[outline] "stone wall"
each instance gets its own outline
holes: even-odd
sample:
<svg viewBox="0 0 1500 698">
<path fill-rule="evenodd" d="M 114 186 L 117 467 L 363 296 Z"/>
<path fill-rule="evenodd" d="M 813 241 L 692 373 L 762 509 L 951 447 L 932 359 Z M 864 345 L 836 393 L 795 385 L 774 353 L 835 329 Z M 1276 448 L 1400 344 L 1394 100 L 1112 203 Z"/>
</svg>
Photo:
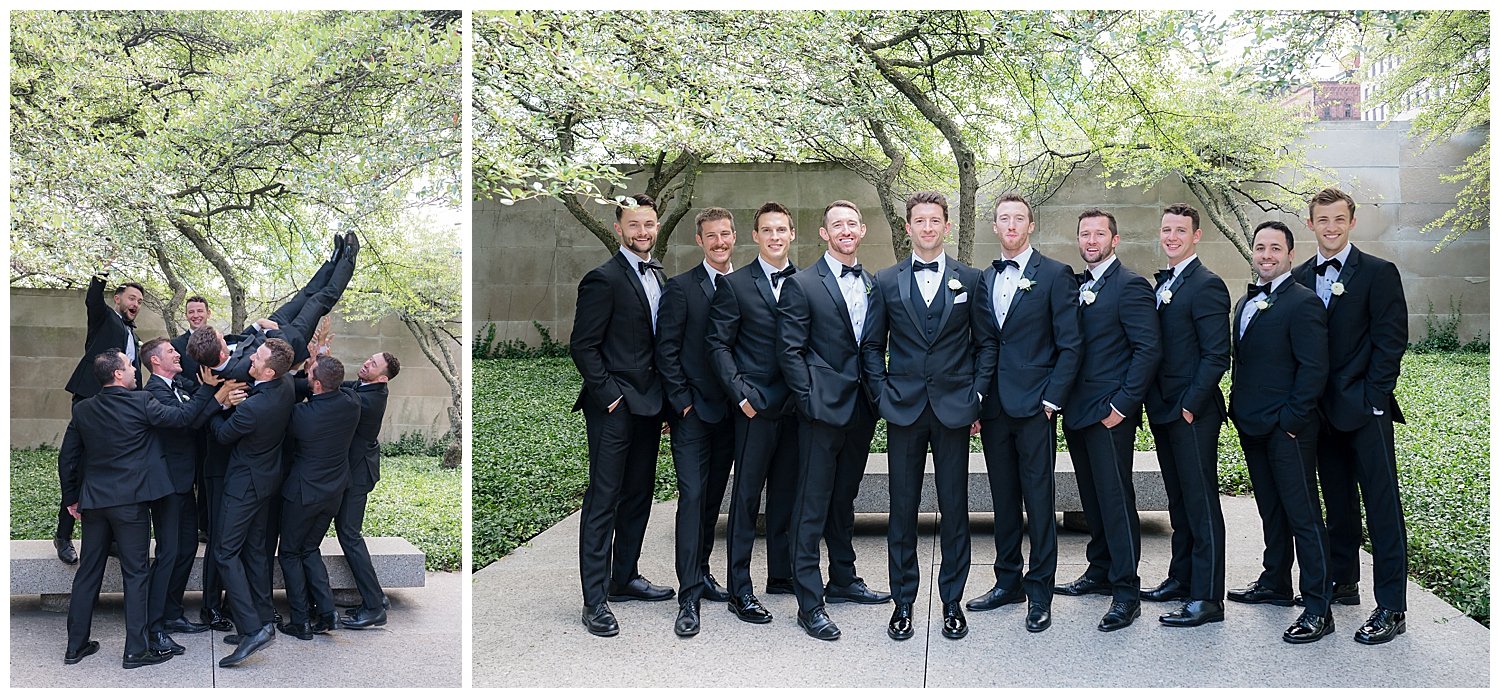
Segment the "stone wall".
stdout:
<svg viewBox="0 0 1500 698">
<path fill-rule="evenodd" d="M 1426 335 L 1429 301 L 1437 315 L 1447 315 L 1453 302 L 1462 306 L 1461 337 L 1489 336 L 1489 230 L 1474 231 L 1435 255 L 1431 250 L 1443 233 L 1421 233 L 1421 228 L 1451 207 L 1460 186 L 1438 180 L 1482 144 L 1483 132 L 1474 131 L 1419 153 L 1402 123 L 1385 127 L 1369 122 L 1324 123 L 1309 135 L 1312 159 L 1330 170 L 1358 202 L 1357 226 L 1351 237 L 1361 249 L 1396 262 L 1401 271 L 1410 311 L 1410 332 L 1414 341 Z M 554 200 L 540 200 L 506 206 L 490 201 L 476 201 L 473 210 L 473 319 L 479 331 L 492 321 L 498 339 L 539 340 L 532 320 L 542 323 L 559 342 L 570 337 L 578 280 L 611 253 Z M 890 230 L 881 214 L 873 187 L 845 169 L 833 165 L 732 164 L 711 166 L 698 180 L 694 207 L 720 205 L 734 212 L 739 239 L 733 259 L 736 268 L 753 260 L 756 250 L 750 238 L 750 216 L 765 200 L 777 200 L 793 211 L 797 233 L 790 259 L 801 267 L 816 260 L 825 248 L 817 233 L 824 205 L 841 197 L 859 204 L 869 228 L 859 259 L 869 269 L 883 268 L 894 262 Z M 1166 263 L 1157 243 L 1161 207 L 1179 201 L 1196 202 L 1179 181 L 1148 188 L 1105 188 L 1093 174 L 1075 174 L 1039 212 L 1034 244 L 1045 254 L 1079 266 L 1074 234 L 1078 212 L 1097 205 L 1118 216 L 1122 238 L 1119 254 L 1123 262 L 1144 275 Z M 1207 219 L 1200 257 L 1239 293 L 1250 276 L 1249 265 Z M 691 214 L 678 224 L 664 262 L 668 275 L 679 273 L 702 258 L 693 242 Z M 1000 247 L 983 214 L 972 257 L 979 265 L 998 256 Z M 1275 216 L 1289 224 L 1296 234 L 1298 262 L 1314 253 L 1313 237 L 1297 216 Z M 605 207 L 594 205 L 597 215 L 610 215 Z"/>
<path fill-rule="evenodd" d="M 64 388 L 84 349 L 86 318 L 83 290 L 12 288 L 10 294 L 11 331 L 10 446 L 22 448 L 59 444 L 70 416 L 71 396 Z M 450 401 L 449 387 L 426 358 L 405 326 L 393 316 L 373 324 L 348 322 L 333 311 L 334 353 L 351 375 L 366 358 L 378 351 L 388 351 L 403 361 L 401 374 L 390 383 L 390 396 L 381 434 L 383 440 L 393 440 L 404 434 L 416 431 L 433 438 L 448 431 L 446 408 Z M 139 336 L 144 340 L 166 334 L 162 318 L 143 307 L 137 321 Z M 467 355 L 455 344 L 453 351 L 460 357 Z M 221 318 L 214 321 L 224 330 Z"/>
</svg>

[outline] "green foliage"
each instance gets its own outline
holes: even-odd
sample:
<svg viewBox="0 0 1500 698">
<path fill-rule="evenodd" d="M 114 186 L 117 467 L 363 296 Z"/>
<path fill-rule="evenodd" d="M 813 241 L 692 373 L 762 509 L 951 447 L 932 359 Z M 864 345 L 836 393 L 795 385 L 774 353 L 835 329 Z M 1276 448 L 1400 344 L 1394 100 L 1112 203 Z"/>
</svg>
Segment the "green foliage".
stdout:
<svg viewBox="0 0 1500 698">
<path fill-rule="evenodd" d="M 1463 342 L 1459 334 L 1459 328 L 1462 320 L 1461 309 L 1461 302 L 1450 297 L 1450 309 L 1448 315 L 1439 315 L 1435 313 L 1432 301 L 1428 300 L 1428 311 L 1426 317 L 1426 336 L 1421 340 L 1410 345 L 1408 350 L 1415 353 L 1432 353 L 1463 352 L 1489 354 L 1489 343 L 1484 337 L 1478 336 L 1468 342 Z"/>
<path fill-rule="evenodd" d="M 496 326 L 493 322 L 486 323 L 483 336 L 476 339 L 471 348 L 471 356 L 475 359 L 565 358 L 571 355 L 568 346 L 553 339 L 548 329 L 538 321 L 533 320 L 533 325 L 540 337 L 539 345 L 532 347 L 519 337 L 495 342 Z"/>
<path fill-rule="evenodd" d="M 380 451 L 383 458 L 406 456 L 424 457 L 442 457 L 450 445 L 451 435 L 446 433 L 432 438 L 422 431 L 411 431 L 403 434 L 395 440 L 385 441 L 380 444 Z"/>
</svg>

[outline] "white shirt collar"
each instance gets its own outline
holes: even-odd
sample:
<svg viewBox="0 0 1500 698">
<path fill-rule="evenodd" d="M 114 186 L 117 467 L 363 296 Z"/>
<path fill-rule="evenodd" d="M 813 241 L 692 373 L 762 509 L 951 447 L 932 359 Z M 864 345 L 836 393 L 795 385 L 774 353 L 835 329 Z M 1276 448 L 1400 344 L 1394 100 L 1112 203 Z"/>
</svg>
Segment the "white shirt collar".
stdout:
<svg viewBox="0 0 1500 698">
<path fill-rule="evenodd" d="M 780 271 L 786 267 L 784 265 L 781 270 L 774 267 L 761 256 L 757 255 L 757 261 L 760 265 L 765 275 L 768 277 L 772 274 Z"/>
<path fill-rule="evenodd" d="M 1271 287 L 1271 293 L 1275 293 L 1278 288 L 1288 280 L 1291 278 L 1291 270 L 1288 270 L 1272 280 L 1270 283 Z"/>
<path fill-rule="evenodd" d="M 1034 251 L 1034 247 L 1028 243 L 1027 247 L 1020 253 L 1014 257 L 1010 258 L 1016 261 L 1019 267 L 1019 271 L 1024 272 Z M 1002 260 L 1008 259 L 1002 249 L 1001 256 Z"/>
<path fill-rule="evenodd" d="M 1316 263 L 1320 264 L 1331 259 L 1338 259 L 1341 266 L 1348 264 L 1348 258 L 1353 247 L 1353 243 L 1346 243 L 1342 250 L 1331 258 L 1325 258 L 1322 254 L 1321 248 L 1316 254 Z"/>
<path fill-rule="evenodd" d="M 711 266 L 706 259 L 702 263 L 702 265 L 709 274 L 710 278 L 714 279 L 714 284 L 718 283 L 716 277 L 732 272 L 733 268 L 732 261 L 729 265 L 729 272 L 721 272 Z"/>
<path fill-rule="evenodd" d="M 625 256 L 626 260 L 632 263 L 631 265 L 640 275 L 640 266 L 635 263 L 643 260 L 635 253 L 622 245 L 619 249 L 620 254 Z M 654 261 L 648 257 L 645 261 L 648 262 Z"/>
<path fill-rule="evenodd" d="M 1103 260 L 1091 270 L 1093 279 L 1097 280 L 1103 276 L 1111 267 L 1116 262 L 1116 255 L 1112 253 L 1110 256 Z"/>
<path fill-rule="evenodd" d="M 1181 276 L 1185 271 L 1186 267 L 1199 256 L 1195 253 L 1177 264 L 1172 265 L 1173 275 L 1175 277 Z"/>
<path fill-rule="evenodd" d="M 154 377 L 159 378 L 169 386 L 173 386 L 173 379 L 166 376 L 162 374 L 153 372 L 152 375 Z"/>
<path fill-rule="evenodd" d="M 842 270 L 844 264 L 832 256 L 830 252 L 825 251 L 824 258 L 830 269 L 841 283 L 843 279 Z M 859 263 L 856 257 L 854 265 L 847 266 L 857 266 Z"/>
</svg>

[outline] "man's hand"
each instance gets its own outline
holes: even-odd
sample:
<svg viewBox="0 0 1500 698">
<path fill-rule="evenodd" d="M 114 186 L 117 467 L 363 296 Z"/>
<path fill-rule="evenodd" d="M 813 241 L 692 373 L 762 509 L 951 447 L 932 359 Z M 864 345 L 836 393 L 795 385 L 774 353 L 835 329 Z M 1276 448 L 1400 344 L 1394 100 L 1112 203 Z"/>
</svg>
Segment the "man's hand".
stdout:
<svg viewBox="0 0 1500 698">
<path fill-rule="evenodd" d="M 257 320 L 254 324 L 259 326 L 264 330 L 268 330 L 279 329 L 279 323 L 276 322 L 267 318 Z"/>
<path fill-rule="evenodd" d="M 622 395 L 608 407 L 607 413 L 611 413 L 622 403 L 624 395 Z"/>
<path fill-rule="evenodd" d="M 1124 416 L 1120 414 L 1116 409 L 1112 408 L 1110 414 L 1101 422 L 1104 427 L 1109 429 L 1113 429 L 1124 421 Z"/>
<path fill-rule="evenodd" d="M 200 366 L 198 375 L 200 384 L 215 386 L 219 385 L 224 380 L 214 374 L 211 367 L 205 366 Z"/>
<path fill-rule="evenodd" d="M 1056 413 L 1051 407 L 1044 406 L 1044 413 L 1047 419 L 1052 420 Z"/>
<path fill-rule="evenodd" d="M 1194 416 L 1191 412 L 1184 408 L 1182 411 L 1182 415 L 1185 422 L 1189 424 L 1192 424 L 1194 420 Z"/>
<path fill-rule="evenodd" d="M 980 421 L 976 419 L 970 427 L 969 436 L 971 437 L 979 433 L 981 429 Z"/>
<path fill-rule="evenodd" d="M 76 502 L 66 507 L 70 515 L 77 520 L 81 520 L 82 518 L 78 508 L 80 504 Z"/>
<path fill-rule="evenodd" d="M 693 407 L 691 404 L 682 410 L 681 416 L 685 417 L 692 411 Z"/>
<path fill-rule="evenodd" d="M 752 419 L 756 416 L 757 412 L 749 402 L 748 399 L 741 401 L 740 406 L 743 412 L 747 417 Z"/>
<path fill-rule="evenodd" d="M 243 390 L 244 384 L 237 381 L 227 381 L 220 385 L 215 394 L 215 398 L 218 403 L 226 407 L 235 407 L 246 399 L 247 393 Z"/>
</svg>

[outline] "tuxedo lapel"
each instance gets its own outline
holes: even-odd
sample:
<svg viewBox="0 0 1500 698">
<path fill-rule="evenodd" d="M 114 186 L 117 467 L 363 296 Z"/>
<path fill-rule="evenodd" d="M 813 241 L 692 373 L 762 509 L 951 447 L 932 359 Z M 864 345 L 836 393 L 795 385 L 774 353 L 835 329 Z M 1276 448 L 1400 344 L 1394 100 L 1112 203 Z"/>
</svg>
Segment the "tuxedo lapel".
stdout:
<svg viewBox="0 0 1500 698">
<path fill-rule="evenodd" d="M 758 260 L 752 262 L 752 268 L 751 273 L 754 284 L 768 308 L 774 312 L 777 306 L 777 301 L 772 289 L 770 280 Z M 780 283 L 788 283 L 784 278 Z"/>
<path fill-rule="evenodd" d="M 1237 352 L 1239 344 L 1241 340 L 1240 324 L 1245 304 L 1249 301 L 1249 294 L 1244 296 L 1235 304 L 1233 313 L 1231 317 L 1232 327 L 1231 335 L 1232 343 L 1232 352 Z"/>
<path fill-rule="evenodd" d="M 838 310 L 849 340 L 854 342 L 854 333 L 848 307 L 843 298 L 841 289 L 838 283 L 838 278 L 828 264 L 825 258 L 820 258 L 817 267 L 819 273 L 822 277 L 823 285 L 830 295 L 835 306 Z"/>
<path fill-rule="evenodd" d="M 1290 279 L 1280 286 L 1265 299 L 1268 304 L 1267 308 L 1263 310 L 1258 309 L 1252 315 L 1245 329 L 1244 335 L 1249 336 L 1250 331 L 1254 328 L 1257 322 L 1264 313 L 1269 312 L 1279 298 L 1279 296 L 1286 287 L 1286 283 L 1295 283 L 1294 279 Z M 1248 302 L 1248 294 L 1246 299 Z"/>
<path fill-rule="evenodd" d="M 705 295 L 705 297 L 711 300 L 716 289 L 712 274 L 710 273 L 700 265 L 698 268 L 698 272 L 702 277 L 699 284 Z"/>
<path fill-rule="evenodd" d="M 898 266 L 897 277 L 897 286 L 895 290 L 903 305 L 913 326 L 920 330 L 922 325 L 911 298 L 911 291 L 914 273 L 911 267 L 910 256 Z"/>
<path fill-rule="evenodd" d="M 1025 269 L 1022 270 L 1022 278 L 1028 278 L 1034 280 L 1035 275 L 1040 266 L 1041 258 L 1041 253 L 1033 249 L 1031 256 Z M 1023 289 L 1019 286 L 1013 294 L 1007 314 L 1007 319 L 1014 314 L 1017 306 L 1023 297 L 1031 293 L 1033 291 Z M 997 277 L 996 282 L 1000 282 Z"/>
<path fill-rule="evenodd" d="M 1360 264 L 1362 255 L 1360 251 L 1352 245 L 1346 262 L 1342 267 L 1336 281 L 1347 288 L 1349 280 L 1356 272 Z M 1330 289 L 1330 296 L 1327 308 L 1330 318 L 1341 297 L 1340 295 L 1334 295 Z"/>
<path fill-rule="evenodd" d="M 946 324 L 953 311 L 956 294 L 949 289 L 950 282 L 959 278 L 955 267 L 956 261 L 945 255 L 944 277 L 940 281 L 940 285 L 937 294 L 944 304 L 940 320 L 938 324 L 938 333 L 940 334 L 942 329 Z M 974 302 L 971 297 L 970 302 Z"/>
<path fill-rule="evenodd" d="M 614 257 L 615 260 L 624 272 L 628 280 L 634 289 L 643 309 L 647 324 L 647 330 L 654 334 L 654 330 L 651 326 L 651 319 L 650 304 L 636 266 L 632 266 L 632 260 L 636 258 L 632 254 L 628 260 L 625 253 L 617 252 Z M 659 288 L 664 289 L 664 285 L 658 276 Z"/>
</svg>

